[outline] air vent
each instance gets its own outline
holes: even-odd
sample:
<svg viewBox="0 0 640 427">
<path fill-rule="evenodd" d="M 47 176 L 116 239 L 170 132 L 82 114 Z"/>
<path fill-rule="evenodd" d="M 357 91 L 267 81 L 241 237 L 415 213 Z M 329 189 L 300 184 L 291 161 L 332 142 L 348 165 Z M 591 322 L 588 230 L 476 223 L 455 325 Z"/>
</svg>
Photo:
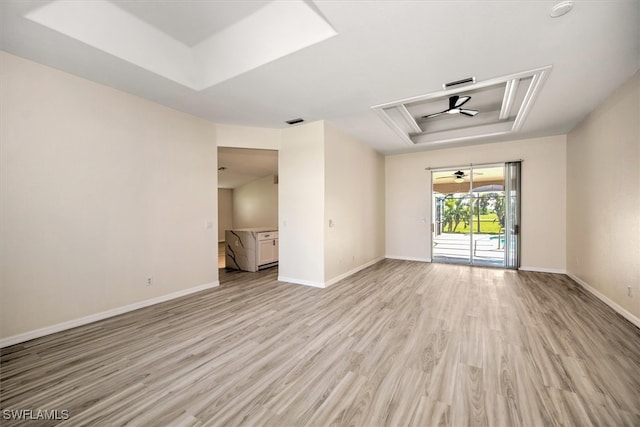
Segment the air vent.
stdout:
<svg viewBox="0 0 640 427">
<path fill-rule="evenodd" d="M 447 90 L 453 87 L 462 85 L 471 84 L 475 83 L 476 80 L 474 76 L 469 78 L 463 79 L 443 84 L 443 89 Z"/>
<path fill-rule="evenodd" d="M 295 119 L 287 120 L 285 123 L 292 125 L 304 122 L 305 121 L 301 118 L 297 118 Z"/>
</svg>

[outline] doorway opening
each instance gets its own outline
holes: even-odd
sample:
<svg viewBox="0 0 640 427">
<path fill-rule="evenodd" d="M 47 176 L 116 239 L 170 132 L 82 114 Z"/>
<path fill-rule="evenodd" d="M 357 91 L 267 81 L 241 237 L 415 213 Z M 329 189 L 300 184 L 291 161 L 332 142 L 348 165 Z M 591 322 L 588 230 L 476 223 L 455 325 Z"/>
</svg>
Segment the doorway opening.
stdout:
<svg viewBox="0 0 640 427">
<path fill-rule="evenodd" d="M 218 265 L 220 281 L 226 276 L 222 271 L 253 272 L 268 268 L 278 268 L 278 151 L 273 150 L 218 147 Z"/>
<path fill-rule="evenodd" d="M 507 268 L 517 268 L 519 264 L 519 247 L 518 243 L 519 227 L 520 162 L 502 164 L 492 164 L 432 170 L 432 261 Z"/>
</svg>

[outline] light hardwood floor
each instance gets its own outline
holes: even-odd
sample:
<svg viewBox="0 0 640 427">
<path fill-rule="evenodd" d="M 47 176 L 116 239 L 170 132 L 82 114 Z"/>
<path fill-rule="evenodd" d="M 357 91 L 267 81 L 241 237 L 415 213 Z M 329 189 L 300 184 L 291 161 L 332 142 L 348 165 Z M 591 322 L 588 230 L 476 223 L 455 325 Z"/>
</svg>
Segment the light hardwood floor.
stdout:
<svg viewBox="0 0 640 427">
<path fill-rule="evenodd" d="M 565 276 L 392 260 L 385 260 L 329 288 L 319 289 L 276 282 L 277 269 L 248 274 L 221 270 L 221 287 L 1 350 L 1 409 L 68 409 L 71 418 L 59 425 L 162 425 L 375 426 L 431 426 L 441 425 L 536 426 L 553 425 L 640 426 L 640 331 Z M 0 421 L 4 425 L 15 425 L 13 421 Z"/>
</svg>

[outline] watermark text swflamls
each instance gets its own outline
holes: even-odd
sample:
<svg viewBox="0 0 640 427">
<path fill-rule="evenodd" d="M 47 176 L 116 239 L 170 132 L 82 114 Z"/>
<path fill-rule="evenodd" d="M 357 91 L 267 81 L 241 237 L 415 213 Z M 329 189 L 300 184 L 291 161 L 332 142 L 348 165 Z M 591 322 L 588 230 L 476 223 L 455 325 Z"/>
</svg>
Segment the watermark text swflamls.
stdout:
<svg viewBox="0 0 640 427">
<path fill-rule="evenodd" d="M 53 410 L 43 409 L 2 409 L 2 420 L 27 421 L 41 421 L 50 420 L 59 421 L 68 420 L 70 417 L 70 412 L 66 409 L 59 410 L 57 409 Z"/>
</svg>

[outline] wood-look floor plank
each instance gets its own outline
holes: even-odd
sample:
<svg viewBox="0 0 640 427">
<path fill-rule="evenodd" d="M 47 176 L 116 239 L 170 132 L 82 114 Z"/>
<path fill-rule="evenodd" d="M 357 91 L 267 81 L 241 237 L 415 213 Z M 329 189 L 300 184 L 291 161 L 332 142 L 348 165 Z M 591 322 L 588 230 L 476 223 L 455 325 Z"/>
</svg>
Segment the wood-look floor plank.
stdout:
<svg viewBox="0 0 640 427">
<path fill-rule="evenodd" d="M 271 426 L 529 426 L 533 425 L 640 426 L 640 331 L 565 276 L 560 275 L 391 260 L 384 260 L 324 290 L 277 282 L 277 269 L 251 273 L 221 270 L 221 287 L 3 349 L 0 364 L 0 409 L 69 409 L 70 420 L 38 421 L 38 425 Z M 3 426 L 30 424 L 3 418 Z"/>
</svg>

